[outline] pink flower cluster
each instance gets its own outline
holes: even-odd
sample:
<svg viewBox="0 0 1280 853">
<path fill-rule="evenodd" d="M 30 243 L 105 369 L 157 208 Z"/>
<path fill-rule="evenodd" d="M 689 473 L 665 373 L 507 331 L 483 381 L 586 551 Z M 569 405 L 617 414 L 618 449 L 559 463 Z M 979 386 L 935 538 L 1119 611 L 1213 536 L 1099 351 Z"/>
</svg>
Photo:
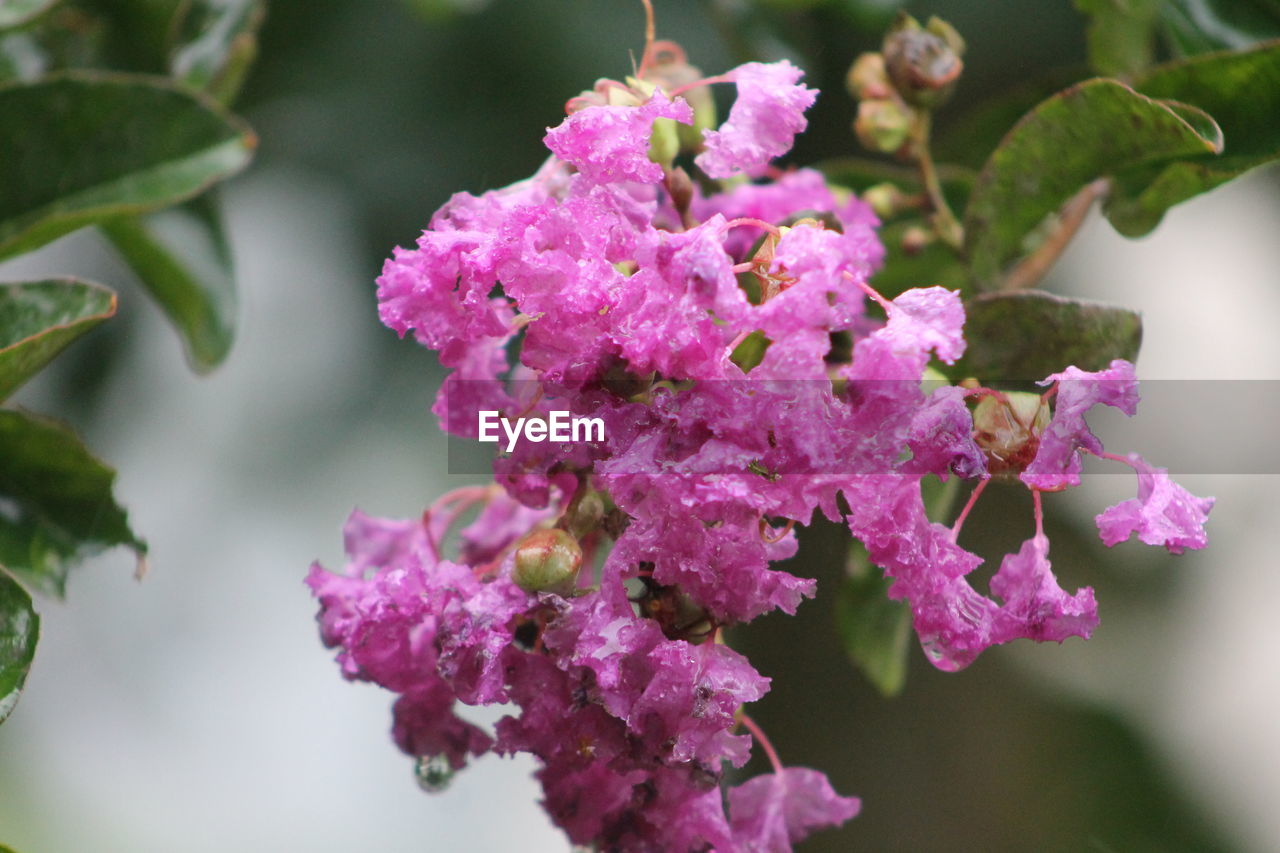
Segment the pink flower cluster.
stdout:
<svg viewBox="0 0 1280 853">
<path fill-rule="evenodd" d="M 768 162 L 788 149 L 815 97 L 791 64 L 743 65 L 719 79 L 736 83 L 738 100 L 719 129 L 704 128 L 696 165 L 710 181 L 698 185 L 655 149 L 657 136 L 696 119 L 681 91 L 613 83 L 546 134 L 552 157 L 530 180 L 484 195 L 456 194 L 436 215 L 414 249 L 397 249 L 378 282 L 381 318 L 401 335 L 411 333 L 451 370 L 434 408 L 447 432 L 474 438 L 480 410 L 499 410 L 512 419 L 562 409 L 605 421 L 605 440 L 579 445 L 522 442 L 495 462 L 496 485 L 454 492 L 414 521 L 384 521 L 354 513 L 345 530 L 349 564 L 339 576 L 315 566 L 307 580 L 320 602 L 322 634 L 348 678 L 372 681 L 396 693 L 393 734 L 402 751 L 457 767 L 488 750 L 536 755 L 548 813 L 574 842 L 621 850 L 786 850 L 816 828 L 838 825 L 858 813 L 859 801 L 835 794 L 823 773 L 784 765 L 764 741 L 774 771 L 722 790 L 728 768 L 742 768 L 760 731 L 741 709 L 766 693 L 770 681 L 724 643 L 723 629 L 779 608 L 793 614 L 815 583 L 770 567 L 796 552 L 794 529 L 821 513 L 844 522 L 894 580 L 890 595 L 910 600 L 917 633 L 936 666 L 957 670 L 996 642 L 1088 636 L 1097 620 L 1093 591 L 1063 592 L 1051 572 L 1042 529 L 1001 563 L 987 598 L 965 578 L 982 561 L 956 543 L 956 529 L 930 521 L 920 494 L 923 478 L 958 476 L 984 485 L 998 459 L 974 422 L 973 396 L 1015 412 L 1002 392 L 949 386 L 927 391 L 921 383 L 931 357 L 952 364 L 964 351 L 964 311 L 957 293 L 922 287 L 886 302 L 866 284 L 884 257 L 869 209 L 810 170 L 778 172 Z M 1069 369 L 1049 379 L 1057 401 L 1049 424 L 1027 425 L 1022 480 L 1038 494 L 1078 483 L 1081 452 L 1106 455 L 1082 417 L 1097 402 L 1132 412 L 1138 398 L 1131 365 L 1120 361 L 1098 374 Z M 1208 506 L 1133 455 L 1140 494 L 1098 516 L 1104 540 L 1111 545 L 1133 534 L 1174 551 L 1202 546 Z M 520 574 L 521 560 L 536 560 L 528 533 L 555 527 L 581 554 L 564 585 L 532 586 Z M 456 714 L 457 704 L 515 706 L 491 735 Z M 480 510 L 450 551 L 449 528 L 477 506 Z"/>
</svg>

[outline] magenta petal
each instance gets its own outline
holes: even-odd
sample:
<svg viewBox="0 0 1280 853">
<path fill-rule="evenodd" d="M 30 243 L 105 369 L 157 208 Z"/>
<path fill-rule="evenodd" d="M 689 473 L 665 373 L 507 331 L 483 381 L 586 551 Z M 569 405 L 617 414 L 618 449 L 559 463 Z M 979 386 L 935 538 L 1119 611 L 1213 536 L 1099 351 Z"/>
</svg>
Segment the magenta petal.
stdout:
<svg viewBox="0 0 1280 853">
<path fill-rule="evenodd" d="M 835 793 L 825 775 L 816 770 L 800 767 L 786 767 L 777 772 L 755 777 L 729 791 L 729 807 L 734 840 L 742 849 L 772 853 L 790 853 L 793 845 L 820 828 L 837 826 L 858 815 L 861 804 L 858 798 L 840 796 Z"/>
<path fill-rule="evenodd" d="M 624 106 L 588 106 L 570 115 L 557 127 L 548 129 L 544 141 L 548 148 L 561 159 L 577 167 L 584 176 L 595 183 L 614 183 L 631 181 L 643 183 L 655 183 L 663 179 L 663 166 L 650 160 L 648 154 L 653 123 L 657 118 L 669 118 L 689 125 L 693 120 L 692 108 L 682 98 L 671 102 L 659 89 L 648 102 L 638 107 Z"/>
<path fill-rule="evenodd" d="M 1135 413 L 1139 400 L 1136 377 L 1132 363 L 1116 358 L 1107 369 L 1094 372 L 1083 371 L 1073 366 L 1042 381 L 1043 386 L 1059 382 L 1052 419 L 1042 436 L 1036 456 L 1019 478 L 1030 487 L 1047 491 L 1055 491 L 1079 484 L 1082 465 L 1080 455 L 1081 449 L 1096 453 L 1103 452 L 1102 443 L 1089 429 L 1084 416 L 1094 405 L 1102 404 L 1114 407 L 1131 416 Z"/>
<path fill-rule="evenodd" d="M 400 749 L 408 755 L 429 757 L 439 755 L 446 755 L 452 768 L 456 770 L 464 766 L 468 755 L 479 756 L 488 751 L 493 743 L 492 738 L 476 726 L 459 718 L 453 712 L 455 701 L 452 691 L 437 679 L 424 679 L 422 683 L 406 691 L 393 706 L 393 736 Z"/>
<path fill-rule="evenodd" d="M 1151 466 L 1135 453 L 1127 457 L 1137 473 L 1139 485 L 1138 496 L 1110 507 L 1096 517 L 1102 541 L 1110 547 L 1128 539 L 1136 530 L 1140 541 L 1150 545 L 1164 545 L 1171 554 L 1179 554 L 1188 549 L 1201 549 L 1208 543 L 1204 527 L 1215 498 L 1198 498 L 1170 479 L 1166 469 Z"/>
<path fill-rule="evenodd" d="M 912 421 L 907 441 L 913 455 L 911 471 L 932 473 L 944 480 L 952 473 L 966 479 L 980 476 L 986 472 L 986 459 L 973 438 L 973 420 L 965 401 L 965 390 L 957 386 L 944 386 L 937 389 L 928 397 L 924 406 L 917 411 Z"/>
<path fill-rule="evenodd" d="M 727 178 L 739 172 L 750 172 L 764 166 L 772 159 L 789 151 L 796 135 L 807 127 L 807 121 L 803 114 L 814 102 L 818 93 L 798 83 L 804 72 L 784 60 L 767 64 L 753 62 L 742 65 L 725 75 L 737 84 L 737 98 L 731 108 L 729 117 L 718 130 L 703 130 L 705 149 L 694 161 L 711 178 Z"/>
<path fill-rule="evenodd" d="M 1087 587 L 1070 596 L 1060 588 L 1051 570 L 1048 555 L 1049 541 L 1041 534 L 1025 542 L 1017 553 L 1006 555 L 997 574 L 991 580 L 991 590 L 1006 602 L 1000 612 L 996 643 L 1018 638 L 1061 642 L 1071 636 L 1089 637 L 1098 623 L 1097 608 L 1092 589 Z"/>
</svg>

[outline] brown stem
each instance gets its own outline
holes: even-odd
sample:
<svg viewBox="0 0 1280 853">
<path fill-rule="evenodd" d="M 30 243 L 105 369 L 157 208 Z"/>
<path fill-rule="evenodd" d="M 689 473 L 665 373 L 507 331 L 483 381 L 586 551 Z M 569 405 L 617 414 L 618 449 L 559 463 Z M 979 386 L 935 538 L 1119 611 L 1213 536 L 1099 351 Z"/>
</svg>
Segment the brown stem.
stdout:
<svg viewBox="0 0 1280 853">
<path fill-rule="evenodd" d="M 930 124 L 930 114 L 922 111 L 913 131 L 913 140 L 921 182 L 933 211 L 932 222 L 938 237 L 954 249 L 959 250 L 963 244 L 963 228 L 951 209 L 944 195 L 938 173 L 929 148 Z"/>
<path fill-rule="evenodd" d="M 1057 225 L 1045 241 L 1033 252 L 1017 264 L 1006 277 L 1000 289 L 1004 291 L 1017 291 L 1031 288 L 1043 278 L 1069 244 L 1085 220 L 1094 202 L 1106 196 L 1110 189 L 1109 179 L 1103 178 L 1095 181 L 1085 187 L 1067 202 L 1060 211 Z"/>
</svg>

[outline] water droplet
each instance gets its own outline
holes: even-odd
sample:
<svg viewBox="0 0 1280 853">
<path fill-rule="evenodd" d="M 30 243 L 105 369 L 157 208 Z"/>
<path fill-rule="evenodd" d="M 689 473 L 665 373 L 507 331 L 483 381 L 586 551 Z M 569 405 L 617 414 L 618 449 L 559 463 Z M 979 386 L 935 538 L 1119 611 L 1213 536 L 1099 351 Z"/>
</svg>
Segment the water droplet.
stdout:
<svg viewBox="0 0 1280 853">
<path fill-rule="evenodd" d="M 416 778 L 421 789 L 429 793 L 440 793 L 447 789 L 455 773 L 447 756 L 442 754 L 420 757 L 416 760 L 414 770 Z"/>
</svg>

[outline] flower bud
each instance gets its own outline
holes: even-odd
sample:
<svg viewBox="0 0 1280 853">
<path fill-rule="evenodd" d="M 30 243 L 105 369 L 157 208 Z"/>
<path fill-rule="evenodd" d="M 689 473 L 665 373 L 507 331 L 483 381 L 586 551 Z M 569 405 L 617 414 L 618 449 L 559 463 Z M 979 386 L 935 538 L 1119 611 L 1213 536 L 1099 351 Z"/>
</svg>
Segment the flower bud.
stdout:
<svg viewBox="0 0 1280 853">
<path fill-rule="evenodd" d="M 678 44 L 668 41 L 658 41 L 653 44 L 653 60 L 643 79 L 658 86 L 669 93 L 704 78 L 700 69 L 688 63 L 685 53 Z M 691 151 L 697 150 L 703 142 L 702 130 L 716 128 L 718 124 L 716 108 L 710 86 L 702 85 L 684 91 L 682 95 L 692 108 L 694 113 L 693 125 L 677 124 L 676 128 L 682 150 Z"/>
<path fill-rule="evenodd" d="M 583 559 L 581 545 L 567 532 L 557 528 L 536 531 L 526 536 L 515 551 L 513 579 L 516 584 L 529 593 L 552 592 L 564 595 L 572 591 Z"/>
<path fill-rule="evenodd" d="M 876 216 L 883 220 L 891 218 L 897 214 L 901 195 L 901 191 L 892 183 L 884 182 L 868 188 L 861 194 L 861 199 L 870 206 Z"/>
<path fill-rule="evenodd" d="M 572 535 L 580 539 L 599 527 L 606 512 L 605 503 L 600 493 L 593 490 L 588 490 L 571 506 L 568 516 L 566 526 Z"/>
<path fill-rule="evenodd" d="M 851 66 L 846 77 L 846 85 L 851 95 L 859 100 L 878 99 L 885 99 L 892 96 L 892 90 L 887 76 L 883 55 L 869 52 L 859 56 Z"/>
<path fill-rule="evenodd" d="M 684 168 L 678 166 L 669 170 L 666 186 L 671 196 L 672 205 L 682 216 L 690 209 L 695 193 L 695 188 L 692 179 Z"/>
<path fill-rule="evenodd" d="M 917 20 L 903 12 L 899 17 L 885 39 L 883 47 L 884 62 L 888 77 L 902 98 L 913 105 L 929 108 L 941 104 L 951 93 L 963 67 L 960 57 L 964 50 L 964 42 L 954 28 L 936 17 L 930 19 L 926 27 L 922 28 Z"/>
<path fill-rule="evenodd" d="M 650 160 L 667 168 L 671 167 L 681 147 L 678 131 L 679 124 L 672 119 L 658 118 L 653 123 L 648 156 Z"/>
<path fill-rule="evenodd" d="M 904 230 L 901 241 L 901 245 L 904 253 L 909 256 L 919 255 L 934 239 L 934 235 L 929 231 L 919 226 L 910 226 Z"/>
<path fill-rule="evenodd" d="M 1034 458 L 1039 447 L 1040 437 L 1050 419 L 1049 406 L 1038 394 L 1023 392 L 1004 392 L 1003 399 L 992 396 L 984 397 L 975 408 L 973 415 L 974 440 L 987 457 L 989 471 L 994 475 L 1021 473 Z"/>
<path fill-rule="evenodd" d="M 883 153 L 896 153 L 908 140 L 915 117 L 914 113 L 909 107 L 894 100 L 885 99 L 861 100 L 854 126 L 855 133 L 862 145 L 870 150 Z"/>
</svg>

